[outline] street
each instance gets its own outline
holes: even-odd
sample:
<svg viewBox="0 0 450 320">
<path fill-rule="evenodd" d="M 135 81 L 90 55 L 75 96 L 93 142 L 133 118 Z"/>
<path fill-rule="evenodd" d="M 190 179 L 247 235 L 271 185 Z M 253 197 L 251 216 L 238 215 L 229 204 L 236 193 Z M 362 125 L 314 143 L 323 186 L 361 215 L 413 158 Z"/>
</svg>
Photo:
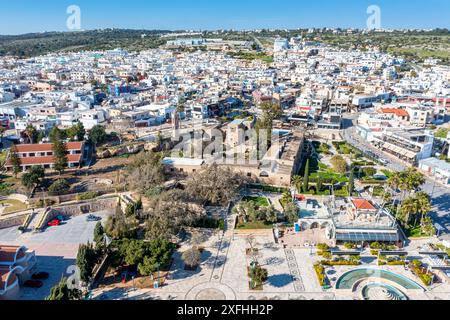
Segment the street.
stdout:
<svg viewBox="0 0 450 320">
<path fill-rule="evenodd" d="M 450 190 L 442 185 L 426 177 L 426 182 L 422 187 L 423 191 L 429 194 L 432 199 L 432 210 L 429 215 L 433 218 L 434 222 L 446 229 L 439 234 L 440 238 L 444 240 L 450 240 Z M 379 159 L 386 159 L 390 161 L 386 166 L 389 170 L 396 171 L 404 171 L 407 167 L 402 161 L 395 157 L 381 151 L 363 139 L 357 134 L 354 121 L 359 114 L 350 114 L 345 120 L 344 138 L 347 142 L 366 153 L 369 151 L 374 153 Z"/>
</svg>

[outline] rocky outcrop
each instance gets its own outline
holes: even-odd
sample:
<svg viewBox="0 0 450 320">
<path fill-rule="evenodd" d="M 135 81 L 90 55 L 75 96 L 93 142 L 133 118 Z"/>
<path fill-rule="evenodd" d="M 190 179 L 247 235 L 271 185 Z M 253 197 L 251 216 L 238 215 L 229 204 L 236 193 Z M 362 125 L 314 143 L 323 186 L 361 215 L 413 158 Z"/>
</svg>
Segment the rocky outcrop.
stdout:
<svg viewBox="0 0 450 320">
<path fill-rule="evenodd" d="M 99 159 L 103 159 L 131 154 L 136 154 L 144 150 L 145 148 L 145 143 L 141 143 L 143 144 L 137 144 L 125 146 L 121 146 L 108 148 L 103 150 L 99 150 L 97 153 L 97 158 Z"/>
</svg>

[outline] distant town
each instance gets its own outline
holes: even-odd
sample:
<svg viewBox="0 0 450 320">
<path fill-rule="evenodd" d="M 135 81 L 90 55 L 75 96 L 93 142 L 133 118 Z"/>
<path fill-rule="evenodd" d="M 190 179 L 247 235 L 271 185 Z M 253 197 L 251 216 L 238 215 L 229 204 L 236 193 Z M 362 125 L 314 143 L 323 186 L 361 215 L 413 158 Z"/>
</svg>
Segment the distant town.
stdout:
<svg viewBox="0 0 450 320">
<path fill-rule="evenodd" d="M 450 99 L 449 31 L 445 29 L 423 30 L 316 29 L 290 30 L 154 31 L 106 30 L 0 37 L 0 300 L 450 300 Z M 87 44 L 86 36 L 97 40 Z"/>
</svg>

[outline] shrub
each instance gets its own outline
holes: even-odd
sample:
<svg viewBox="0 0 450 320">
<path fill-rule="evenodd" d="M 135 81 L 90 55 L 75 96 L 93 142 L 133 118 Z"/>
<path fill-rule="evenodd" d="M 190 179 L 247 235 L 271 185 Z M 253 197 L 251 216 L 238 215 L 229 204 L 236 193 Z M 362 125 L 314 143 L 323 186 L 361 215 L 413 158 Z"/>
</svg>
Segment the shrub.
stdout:
<svg viewBox="0 0 450 320">
<path fill-rule="evenodd" d="M 371 167 L 367 167 L 363 169 L 363 171 L 365 175 L 370 177 L 374 176 L 377 172 L 377 170 L 375 168 Z"/>
<path fill-rule="evenodd" d="M 317 248 L 321 251 L 327 251 L 329 250 L 329 246 L 328 245 L 324 243 L 321 243 L 317 245 Z"/>
<path fill-rule="evenodd" d="M 332 257 L 332 256 L 331 252 L 327 251 L 324 251 L 322 254 L 322 256 L 326 259 L 331 259 Z"/>
<path fill-rule="evenodd" d="M 69 189 L 70 191 L 70 186 L 66 179 L 60 179 L 56 181 L 49 187 L 48 192 L 49 190 L 49 195 L 54 196 L 62 195 L 68 193 Z"/>
<path fill-rule="evenodd" d="M 353 249 L 357 246 L 355 244 L 351 243 L 345 243 L 344 246 L 346 249 Z"/>
<path fill-rule="evenodd" d="M 77 199 L 78 201 L 87 200 L 95 199 L 98 195 L 98 193 L 96 192 L 87 192 L 77 195 Z"/>
<path fill-rule="evenodd" d="M 36 207 L 40 208 L 49 207 L 55 204 L 55 201 L 54 201 L 50 199 L 44 199 L 46 200 L 41 199 L 36 203 Z"/>
<path fill-rule="evenodd" d="M 318 263 L 314 265 L 314 269 L 315 271 L 319 282 L 322 287 L 328 285 L 328 281 L 327 277 L 325 273 L 325 269 L 322 264 Z"/>
<path fill-rule="evenodd" d="M 322 266 L 323 265 L 330 266 L 353 266 L 362 264 L 360 262 L 360 261 L 349 259 L 351 260 L 342 259 L 338 259 L 340 260 L 327 260 L 321 261 Z"/>
<path fill-rule="evenodd" d="M 381 244 L 378 242 L 374 242 L 370 244 L 370 248 L 373 249 L 377 249 L 377 250 L 381 248 Z"/>
</svg>

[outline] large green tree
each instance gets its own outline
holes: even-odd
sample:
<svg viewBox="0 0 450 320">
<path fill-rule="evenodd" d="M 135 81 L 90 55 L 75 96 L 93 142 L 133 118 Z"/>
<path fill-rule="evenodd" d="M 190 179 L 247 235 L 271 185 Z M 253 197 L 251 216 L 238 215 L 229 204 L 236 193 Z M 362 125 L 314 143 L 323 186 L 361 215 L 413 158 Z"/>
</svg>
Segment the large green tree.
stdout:
<svg viewBox="0 0 450 320">
<path fill-rule="evenodd" d="M 52 288 L 50 294 L 46 299 L 47 300 L 61 301 L 80 300 L 82 297 L 82 293 L 79 289 L 73 288 L 69 288 L 68 282 L 68 278 L 62 278 L 60 282 Z"/>
<path fill-rule="evenodd" d="M 53 126 L 49 134 L 49 139 L 51 143 L 55 144 L 56 142 L 60 142 L 66 138 L 66 136 L 65 131 L 61 130 L 56 126 Z"/>
<path fill-rule="evenodd" d="M 53 147 L 52 147 L 54 158 L 55 158 L 54 169 L 59 172 L 60 176 L 68 166 L 67 148 L 66 144 L 62 141 L 61 140 L 57 140 L 53 142 Z"/>
<path fill-rule="evenodd" d="M 105 142 L 107 138 L 107 135 L 104 127 L 99 125 L 95 125 L 89 132 L 89 138 L 90 140 L 96 147 Z"/>
<path fill-rule="evenodd" d="M 209 203 L 213 205 L 226 205 L 237 195 L 241 187 L 245 181 L 243 177 L 235 173 L 230 168 L 219 167 L 216 163 L 207 168 L 189 177 L 186 183 L 186 191 L 191 198 L 202 203 Z"/>
<path fill-rule="evenodd" d="M 66 133 L 68 138 L 73 141 L 83 141 L 86 133 L 86 131 L 82 123 L 81 122 L 77 122 L 77 123 L 68 129 L 67 129 Z"/>
<path fill-rule="evenodd" d="M 35 143 L 36 141 L 38 132 L 37 131 L 34 127 L 33 125 L 29 124 L 26 128 L 24 132 L 28 139 L 31 144 Z"/>
<path fill-rule="evenodd" d="M 18 154 L 16 145 L 11 145 L 9 156 L 11 164 L 13 168 L 13 173 L 16 178 L 17 178 L 17 175 L 22 171 L 21 168 L 21 160 Z"/>
<path fill-rule="evenodd" d="M 80 271 L 80 277 L 83 282 L 88 282 L 92 276 L 92 273 L 98 258 L 96 251 L 92 244 L 88 242 L 87 244 L 80 244 L 78 252 L 76 262 L 78 267 Z"/>
<path fill-rule="evenodd" d="M 42 179 L 44 178 L 45 174 L 44 169 L 40 166 L 33 166 L 33 167 L 29 169 L 29 171 L 22 176 L 22 183 L 26 188 L 30 190 L 39 185 Z"/>
</svg>

